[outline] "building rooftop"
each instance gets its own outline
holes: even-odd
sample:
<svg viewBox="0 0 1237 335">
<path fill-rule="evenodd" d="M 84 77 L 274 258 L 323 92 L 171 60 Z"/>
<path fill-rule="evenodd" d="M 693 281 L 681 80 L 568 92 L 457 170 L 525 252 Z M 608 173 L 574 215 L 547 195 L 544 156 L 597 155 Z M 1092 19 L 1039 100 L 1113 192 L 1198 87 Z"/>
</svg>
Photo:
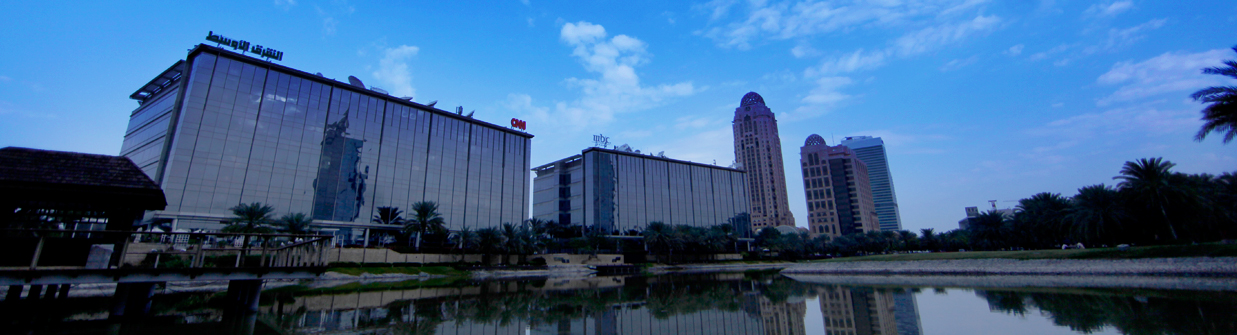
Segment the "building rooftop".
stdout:
<svg viewBox="0 0 1237 335">
<path fill-rule="evenodd" d="M 324 77 L 320 74 L 313 74 L 283 65 L 206 44 L 199 44 L 190 51 L 188 58 L 202 52 L 224 55 L 232 59 L 294 75 L 328 85 L 354 87 L 356 92 L 384 99 L 389 102 L 402 104 L 407 106 L 434 113 L 438 115 L 461 120 L 494 129 L 532 139 L 532 134 L 497 124 L 491 123 L 453 112 L 443 110 L 433 106 L 412 101 L 408 98 L 404 98 L 392 96 L 384 90 L 361 86 Z M 136 100 L 144 101 L 183 76 L 186 65 L 184 60 L 180 60 L 134 93 L 129 97 Z"/>
</svg>

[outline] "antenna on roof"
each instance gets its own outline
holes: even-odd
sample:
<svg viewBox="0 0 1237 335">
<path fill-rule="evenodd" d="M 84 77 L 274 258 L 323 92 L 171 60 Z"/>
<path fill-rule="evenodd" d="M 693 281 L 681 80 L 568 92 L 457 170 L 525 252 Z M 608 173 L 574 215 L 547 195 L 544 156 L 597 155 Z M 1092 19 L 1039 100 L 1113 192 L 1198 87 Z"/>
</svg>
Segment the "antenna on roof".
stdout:
<svg viewBox="0 0 1237 335">
<path fill-rule="evenodd" d="M 348 79 L 350 84 L 358 87 L 365 88 L 365 85 L 362 83 L 363 82 L 354 76 L 349 76 Z"/>
<path fill-rule="evenodd" d="M 425 105 L 429 107 L 434 107 L 434 105 L 439 101 L 435 100 L 433 102 L 432 100 L 429 104 Z"/>
<path fill-rule="evenodd" d="M 412 101 L 413 99 L 413 97 L 411 96 L 405 96 L 400 98 L 408 101 Z"/>
<path fill-rule="evenodd" d="M 466 115 L 466 117 L 471 118 L 472 118 L 475 112 L 475 110 L 471 110 L 473 111 L 470 111 L 470 113 Z"/>
<path fill-rule="evenodd" d="M 457 115 L 462 115 L 463 113 L 463 107 L 461 106 L 457 106 L 456 111 Z"/>
</svg>

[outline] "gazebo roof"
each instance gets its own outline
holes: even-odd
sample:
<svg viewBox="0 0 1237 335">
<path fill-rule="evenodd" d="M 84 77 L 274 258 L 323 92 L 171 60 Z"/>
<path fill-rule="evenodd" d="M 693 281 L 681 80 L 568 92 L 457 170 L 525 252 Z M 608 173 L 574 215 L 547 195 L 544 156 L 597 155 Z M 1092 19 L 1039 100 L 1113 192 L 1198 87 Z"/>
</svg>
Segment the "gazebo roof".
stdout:
<svg viewBox="0 0 1237 335">
<path fill-rule="evenodd" d="M 160 210 L 166 208 L 166 200 L 160 187 L 130 160 L 126 157 L 10 147 L 0 149 L 0 203 L 53 203 L 82 208 L 120 208 L 150 210 Z"/>
</svg>

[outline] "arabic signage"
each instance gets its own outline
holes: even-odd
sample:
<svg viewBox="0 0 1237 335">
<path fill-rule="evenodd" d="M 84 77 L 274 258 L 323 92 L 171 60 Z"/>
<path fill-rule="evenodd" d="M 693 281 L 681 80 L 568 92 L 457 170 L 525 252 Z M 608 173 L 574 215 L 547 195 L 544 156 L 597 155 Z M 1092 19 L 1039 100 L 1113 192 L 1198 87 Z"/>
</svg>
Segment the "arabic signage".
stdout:
<svg viewBox="0 0 1237 335">
<path fill-rule="evenodd" d="M 207 35 L 206 40 L 241 51 L 242 53 L 249 52 L 262 57 L 275 60 L 282 60 L 283 52 L 269 48 L 265 48 L 260 45 L 256 45 L 250 46 L 250 42 L 242 40 L 237 40 L 214 34 L 212 30 Z"/>
</svg>

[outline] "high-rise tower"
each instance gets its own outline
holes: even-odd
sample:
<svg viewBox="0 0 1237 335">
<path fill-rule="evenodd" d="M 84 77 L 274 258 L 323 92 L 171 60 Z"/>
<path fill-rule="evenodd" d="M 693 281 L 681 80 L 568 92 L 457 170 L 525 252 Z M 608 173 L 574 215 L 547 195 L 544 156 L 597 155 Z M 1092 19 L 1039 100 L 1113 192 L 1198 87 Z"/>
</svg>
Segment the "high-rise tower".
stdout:
<svg viewBox="0 0 1237 335">
<path fill-rule="evenodd" d="M 865 163 L 869 170 L 869 179 L 875 204 L 879 219 L 879 226 L 881 231 L 892 231 L 901 230 L 900 216 L 891 172 L 888 166 L 887 156 L 883 141 L 880 137 L 862 136 L 852 136 L 844 139 L 840 144 L 853 150 L 859 159 Z"/>
<path fill-rule="evenodd" d="M 856 152 L 844 145 L 828 146 L 820 135 L 810 135 L 801 149 L 801 165 L 803 172 L 805 195 L 809 211 L 808 218 L 811 237 L 826 234 L 832 237 L 879 230 L 877 213 L 875 209 L 868 173 L 869 168 L 862 160 L 858 159 Z"/>
<path fill-rule="evenodd" d="M 794 219 L 789 209 L 781 146 L 776 118 L 761 96 L 754 92 L 749 92 L 741 99 L 741 104 L 736 110 L 733 125 L 736 167 L 747 171 L 748 183 L 748 194 L 751 198 L 751 223 L 753 230 L 782 225 L 795 226 Z"/>
</svg>

